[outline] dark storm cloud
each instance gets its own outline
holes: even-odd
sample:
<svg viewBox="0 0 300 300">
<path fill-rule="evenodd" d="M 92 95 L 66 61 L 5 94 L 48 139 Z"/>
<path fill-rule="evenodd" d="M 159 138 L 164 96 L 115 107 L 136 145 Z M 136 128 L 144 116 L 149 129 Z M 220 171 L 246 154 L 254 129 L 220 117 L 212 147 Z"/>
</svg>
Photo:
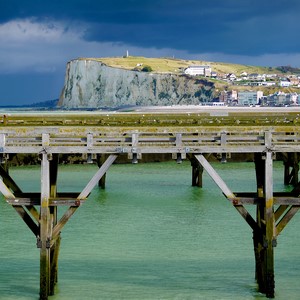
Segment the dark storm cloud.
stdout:
<svg viewBox="0 0 300 300">
<path fill-rule="evenodd" d="M 288 65 L 300 67 L 300 42 L 298 35 L 300 28 L 299 16 L 300 0 L 130 0 L 0 0 L 0 104 L 32 103 L 59 97 L 62 86 L 66 63 L 70 60 L 79 57 L 91 57 L 122 56 L 129 50 L 130 55 L 152 57 L 172 56 L 184 59 L 231 62 L 244 64 L 269 66 Z"/>
<path fill-rule="evenodd" d="M 300 28 L 300 23 L 298 19 L 300 8 L 300 1 L 294 0 L 287 1 L 283 0 L 215 0 L 209 1 L 205 0 L 151 0 L 139 1 L 135 0 L 121 1 L 116 0 L 106 1 L 79 0 L 67 1 L 60 0 L 44 1 L 33 0 L 25 1 L 9 0 L 5 1 L 1 0 L 0 20 L 4 22 L 16 18 L 25 18 L 32 17 L 85 22 L 90 25 L 83 38 L 88 41 L 116 42 L 129 44 L 138 47 L 172 48 L 186 51 L 190 53 L 213 52 L 221 52 L 229 54 L 256 55 L 268 53 L 289 53 L 298 52 L 300 41 L 296 35 Z"/>
</svg>

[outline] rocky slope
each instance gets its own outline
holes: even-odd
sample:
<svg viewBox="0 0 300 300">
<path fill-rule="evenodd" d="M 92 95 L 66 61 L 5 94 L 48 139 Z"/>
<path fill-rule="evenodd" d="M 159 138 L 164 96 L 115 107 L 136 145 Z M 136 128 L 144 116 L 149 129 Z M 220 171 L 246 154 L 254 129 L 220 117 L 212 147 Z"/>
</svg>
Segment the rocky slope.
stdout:
<svg viewBox="0 0 300 300">
<path fill-rule="evenodd" d="M 70 61 L 67 66 L 65 82 L 58 105 L 65 108 L 102 108 L 107 107 L 112 108 L 126 106 L 149 106 L 185 104 L 198 104 L 202 102 L 212 101 L 214 90 L 214 84 L 205 80 L 199 80 L 183 75 L 167 74 L 149 73 L 110 67 L 99 61 L 88 59 L 79 59 Z"/>
</svg>

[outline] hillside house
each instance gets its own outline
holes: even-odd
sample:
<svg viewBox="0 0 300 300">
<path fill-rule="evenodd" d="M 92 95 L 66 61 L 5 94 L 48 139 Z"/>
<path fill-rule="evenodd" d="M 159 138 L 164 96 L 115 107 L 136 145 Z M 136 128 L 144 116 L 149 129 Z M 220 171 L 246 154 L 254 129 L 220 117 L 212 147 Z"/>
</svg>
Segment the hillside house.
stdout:
<svg viewBox="0 0 300 300">
<path fill-rule="evenodd" d="M 279 82 L 279 86 L 284 87 L 290 87 L 291 85 L 291 83 L 289 79 L 285 78 L 281 78 Z"/>
<path fill-rule="evenodd" d="M 235 74 L 231 73 L 229 73 L 226 77 L 227 80 L 231 81 L 235 81 L 237 78 Z"/>
<path fill-rule="evenodd" d="M 289 80 L 291 84 L 291 85 L 296 86 L 300 85 L 299 84 L 299 78 L 295 77 L 290 77 Z"/>
<path fill-rule="evenodd" d="M 249 80 L 258 81 L 264 81 L 266 80 L 266 76 L 265 74 L 251 73 L 253 74 L 249 74 L 248 78 Z"/>
<path fill-rule="evenodd" d="M 212 79 L 213 78 L 217 78 L 218 75 L 217 72 L 212 71 L 211 74 Z"/>
<path fill-rule="evenodd" d="M 206 65 L 195 65 L 193 66 L 189 66 L 189 67 L 185 69 L 184 73 L 188 75 L 195 76 L 203 76 L 210 77 L 211 75 L 212 70 L 210 66 Z"/>
<path fill-rule="evenodd" d="M 261 85 L 266 87 L 275 86 L 276 86 L 276 82 L 274 81 L 265 81 L 267 82 L 262 82 Z"/>
<path fill-rule="evenodd" d="M 244 79 L 247 79 L 248 77 L 248 73 L 244 71 L 244 72 L 241 73 L 240 76 L 241 77 Z"/>
</svg>

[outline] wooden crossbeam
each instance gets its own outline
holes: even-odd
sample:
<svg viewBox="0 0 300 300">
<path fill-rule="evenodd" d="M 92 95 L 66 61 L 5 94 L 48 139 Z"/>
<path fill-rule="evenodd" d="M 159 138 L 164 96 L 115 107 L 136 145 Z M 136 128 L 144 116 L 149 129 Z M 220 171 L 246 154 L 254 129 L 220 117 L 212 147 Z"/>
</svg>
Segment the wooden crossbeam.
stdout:
<svg viewBox="0 0 300 300">
<path fill-rule="evenodd" d="M 258 230 L 258 226 L 256 222 L 250 214 L 245 208 L 243 205 L 234 205 L 234 206 L 241 215 L 253 230 Z"/>
<path fill-rule="evenodd" d="M 15 197 L 13 193 L 11 191 L 4 183 L 2 179 L 0 179 L 0 191 L 4 196 L 7 199 L 15 199 Z"/>
<path fill-rule="evenodd" d="M 22 191 L 21 189 L 15 182 L 4 168 L 1 164 L 0 167 L 0 175 L 3 179 L 3 183 L 4 181 L 8 187 L 15 193 L 22 193 Z"/>
<path fill-rule="evenodd" d="M 61 218 L 57 223 L 53 229 L 52 236 L 53 239 L 56 239 L 59 234 L 64 226 L 68 221 L 74 213 L 75 213 L 79 206 L 70 206 Z"/>
<path fill-rule="evenodd" d="M 276 210 L 274 214 L 275 222 L 277 222 L 281 217 L 282 216 L 289 206 L 290 205 L 280 205 Z"/>
<path fill-rule="evenodd" d="M 110 155 L 107 159 L 102 165 L 83 190 L 77 197 L 76 200 L 73 200 L 75 205 L 71 205 L 54 227 L 52 233 L 54 240 L 73 214 L 75 213 L 81 202 L 82 201 L 89 195 L 93 188 L 97 185 L 99 181 L 116 159 L 118 155 Z"/>
<path fill-rule="evenodd" d="M 276 236 L 278 236 L 282 231 L 288 223 L 298 211 L 300 207 L 300 206 L 293 206 L 289 208 L 287 212 L 277 224 L 276 227 Z"/>
<path fill-rule="evenodd" d="M 36 237 L 39 235 L 39 227 L 32 219 L 26 210 L 21 206 L 17 206 L 13 205 L 13 207 L 30 229 Z"/>
<path fill-rule="evenodd" d="M 33 215 L 34 213 L 34 218 L 38 220 L 39 218 L 39 214 L 35 208 L 33 207 L 36 206 L 40 206 L 40 198 L 32 197 L 31 198 L 29 193 L 28 197 L 24 198 L 17 197 L 13 199 L 6 199 L 7 203 L 12 205 L 25 206 Z M 80 206 L 85 200 L 86 199 L 80 200 L 77 199 L 79 193 L 74 193 L 71 196 L 68 192 L 65 197 L 61 192 L 60 195 L 53 199 L 49 198 L 49 207 L 62 206 Z"/>
<path fill-rule="evenodd" d="M 116 159 L 119 156 L 115 155 L 110 155 L 97 172 L 82 191 L 77 198 L 79 200 L 84 199 L 89 195 L 93 188 L 97 185 L 99 181 Z"/>
<path fill-rule="evenodd" d="M 202 154 L 197 154 L 199 155 L 195 155 L 195 157 L 207 172 L 221 190 L 228 199 L 234 199 L 235 197 L 235 195 L 233 193 L 222 179 L 209 163 Z"/>
</svg>

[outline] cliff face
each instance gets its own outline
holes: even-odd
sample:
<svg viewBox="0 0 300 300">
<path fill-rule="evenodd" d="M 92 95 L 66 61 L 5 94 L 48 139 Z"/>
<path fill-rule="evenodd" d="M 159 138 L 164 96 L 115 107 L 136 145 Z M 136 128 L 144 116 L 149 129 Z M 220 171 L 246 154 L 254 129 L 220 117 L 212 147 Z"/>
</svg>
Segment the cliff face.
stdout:
<svg viewBox="0 0 300 300">
<path fill-rule="evenodd" d="M 98 61 L 81 59 L 69 62 L 67 66 L 65 82 L 58 105 L 67 108 L 82 108 L 117 107 L 129 105 L 145 106 L 149 106 L 185 104 L 197 104 L 212 100 L 214 88 L 213 84 L 204 80 L 199 80 L 182 75 L 166 74 L 148 73 L 115 68 L 110 67 Z"/>
</svg>

